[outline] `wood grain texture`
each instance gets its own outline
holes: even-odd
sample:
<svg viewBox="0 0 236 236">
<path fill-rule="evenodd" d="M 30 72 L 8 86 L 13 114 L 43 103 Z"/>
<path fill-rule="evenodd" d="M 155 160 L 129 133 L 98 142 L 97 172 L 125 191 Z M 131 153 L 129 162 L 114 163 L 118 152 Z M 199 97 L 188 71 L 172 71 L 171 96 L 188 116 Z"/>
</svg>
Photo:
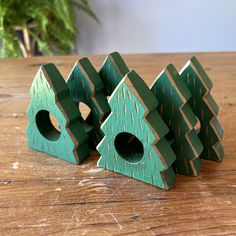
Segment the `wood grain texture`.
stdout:
<svg viewBox="0 0 236 236">
<path fill-rule="evenodd" d="M 165 122 L 168 126 L 171 132 L 174 139 L 173 144 L 171 145 L 176 155 L 176 160 L 174 164 L 174 167 L 177 173 L 193 176 L 199 175 L 201 168 L 201 161 L 199 156 L 203 149 L 201 142 L 194 128 L 197 123 L 197 118 L 194 113 L 188 102 L 191 96 L 191 94 L 187 86 L 185 85 L 178 72 L 172 64 L 169 64 L 163 71 L 156 79 L 151 86 L 151 89 L 154 95 L 157 99 L 159 103 L 158 110 L 161 116 Z"/>
<path fill-rule="evenodd" d="M 101 155 L 97 165 L 103 168 L 119 173 L 164 189 L 168 189 L 173 186 L 175 179 L 175 175 L 172 166 L 176 158 L 168 142 L 165 137 L 169 130 L 159 114 L 156 110 L 158 103 L 151 91 L 142 79 L 135 71 L 131 71 L 121 81 L 112 94 L 109 100 L 109 104 L 111 108 L 111 113 L 101 126 L 101 128 L 104 133 L 104 137 L 97 147 L 97 149 Z M 141 143 L 134 141 L 138 139 Z"/>
<path fill-rule="evenodd" d="M 25 130 L 27 122 L 26 113 L 30 100 L 29 91 L 33 78 L 41 64 L 50 62 L 55 63 L 64 77 L 68 75 L 75 61 L 82 57 L 77 56 L 55 57 L 41 57 L 26 59 L 8 59 L 0 60 L 0 224 L 0 235 L 120 235 L 236 235 L 236 147 L 235 143 L 236 131 L 235 119 L 236 115 L 236 53 L 194 53 L 204 66 L 213 82 L 214 86 L 211 92 L 220 107 L 218 117 L 225 131 L 222 144 L 225 150 L 224 162 L 220 163 L 202 160 L 202 171 L 198 177 L 190 177 L 177 174 L 174 186 L 171 190 L 165 191 L 112 172 L 102 170 L 94 167 L 100 155 L 94 151 L 90 153 L 90 157 L 82 164 L 77 166 L 28 148 Z M 193 54 L 147 54 L 145 55 L 123 55 L 127 65 L 132 68 L 150 85 L 167 64 L 173 63 L 179 71 Z M 98 69 L 100 68 L 105 56 L 89 56 L 93 65 Z"/>
</svg>

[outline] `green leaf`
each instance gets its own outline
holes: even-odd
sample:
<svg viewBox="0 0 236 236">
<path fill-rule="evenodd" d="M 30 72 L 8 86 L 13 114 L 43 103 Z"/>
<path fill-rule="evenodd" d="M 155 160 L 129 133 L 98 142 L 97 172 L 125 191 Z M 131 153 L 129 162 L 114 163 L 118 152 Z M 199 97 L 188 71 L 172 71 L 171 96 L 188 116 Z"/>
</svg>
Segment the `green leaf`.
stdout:
<svg viewBox="0 0 236 236">
<path fill-rule="evenodd" d="M 61 54 L 67 54 L 73 49 L 76 36 L 78 30 L 76 26 L 76 10 L 79 9 L 83 11 L 95 20 L 99 22 L 96 16 L 92 10 L 87 0 L 31 0 L 0 0 L 0 41 L 2 46 L 0 57 L 13 56 L 22 56 L 21 50 L 19 46 L 19 42 L 25 43 L 22 32 L 22 28 L 27 28 L 31 40 L 35 40 L 39 49 L 43 55 L 51 55 L 52 53 Z"/>
</svg>

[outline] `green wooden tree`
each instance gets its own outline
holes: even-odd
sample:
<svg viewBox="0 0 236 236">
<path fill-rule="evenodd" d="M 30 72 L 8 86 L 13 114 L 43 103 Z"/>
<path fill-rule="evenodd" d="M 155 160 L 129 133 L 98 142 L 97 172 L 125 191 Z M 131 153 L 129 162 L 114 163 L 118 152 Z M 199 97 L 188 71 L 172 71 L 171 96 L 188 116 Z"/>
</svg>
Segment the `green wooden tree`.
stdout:
<svg viewBox="0 0 236 236">
<path fill-rule="evenodd" d="M 26 133 L 28 138 L 28 144 L 30 148 L 45 152 L 57 157 L 68 161 L 77 164 L 87 158 L 89 151 L 88 145 L 87 143 L 88 137 L 83 128 L 80 122 L 80 114 L 69 94 L 69 90 L 61 74 L 53 64 L 47 64 L 40 67 L 34 79 L 30 92 L 31 100 L 27 114 L 29 122 L 26 129 Z M 50 119 L 50 113 L 54 115 L 59 125 L 60 131 L 57 130 L 53 125 Z"/>
<path fill-rule="evenodd" d="M 67 80 L 67 83 L 72 97 L 78 108 L 80 102 L 84 103 L 92 110 L 88 116 L 85 121 L 83 121 L 85 129 L 89 136 L 89 142 L 91 147 L 95 148 L 102 138 L 103 134 L 100 128 L 102 123 L 110 112 L 110 108 L 106 97 L 103 92 L 104 87 L 100 77 L 93 66 L 87 58 L 84 58 L 78 61 L 77 61 L 72 70 Z"/>
<path fill-rule="evenodd" d="M 127 66 L 121 56 L 118 52 L 113 52 L 107 56 L 103 64 L 101 70 L 100 68 L 99 74 L 103 82 L 104 86 L 105 95 L 108 96 L 110 96 L 116 87 L 123 78 L 129 71 L 128 67 Z"/>
<path fill-rule="evenodd" d="M 171 165 L 175 160 L 175 155 L 164 136 L 168 133 L 168 128 L 163 121 L 156 109 L 158 102 L 142 79 L 133 71 L 126 75 L 122 81 L 118 85 L 110 98 L 109 102 L 111 109 L 111 113 L 102 125 L 102 129 L 105 136 L 98 146 L 97 149 L 101 155 L 97 165 L 100 167 L 113 171 L 159 187 L 164 189 L 168 189 L 173 185 L 175 178 L 174 172 Z"/>
<path fill-rule="evenodd" d="M 159 102 L 159 106 L 157 108 L 162 118 L 169 127 L 174 140 L 172 146 L 177 158 L 174 164 L 175 169 L 177 173 L 188 175 L 195 176 L 199 174 L 201 169 L 201 162 L 199 156 L 202 151 L 203 147 L 197 133 L 194 128 L 197 123 L 197 119 L 190 106 L 187 101 L 191 98 L 191 94 L 189 90 L 181 79 L 179 74 L 171 63 L 156 79 L 152 85 L 151 89 L 153 93 Z"/>
<path fill-rule="evenodd" d="M 213 85 L 210 79 L 205 71 L 202 66 L 196 58 L 197 57 L 192 57 L 190 61 L 186 64 L 180 73 L 182 79 L 185 83 L 191 92 L 192 96 L 190 100 L 190 104 L 194 112 L 197 116 L 200 121 L 201 125 L 199 136 L 204 147 L 203 151 L 200 157 L 206 159 L 217 161 L 221 161 L 223 157 L 224 153 L 223 148 L 220 142 L 221 142 L 223 135 L 223 130 L 218 120 L 217 121 L 217 116 L 219 109 L 216 103 L 212 97 L 210 93 Z"/>
</svg>

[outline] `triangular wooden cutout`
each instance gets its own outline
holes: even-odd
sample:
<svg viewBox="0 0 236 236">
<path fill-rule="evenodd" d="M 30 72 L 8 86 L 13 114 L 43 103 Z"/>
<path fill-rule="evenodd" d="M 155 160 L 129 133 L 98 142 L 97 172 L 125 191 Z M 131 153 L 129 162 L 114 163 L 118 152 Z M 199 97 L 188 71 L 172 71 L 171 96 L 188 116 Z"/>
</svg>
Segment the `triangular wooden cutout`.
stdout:
<svg viewBox="0 0 236 236">
<path fill-rule="evenodd" d="M 113 52 L 107 56 L 99 72 L 99 74 L 103 82 L 104 86 L 105 95 L 108 96 L 110 96 L 116 87 L 119 83 L 129 71 L 128 67 L 127 66 L 121 56 L 118 52 Z"/>
<path fill-rule="evenodd" d="M 105 136 L 97 148 L 101 156 L 97 165 L 106 169 L 117 172 L 122 174 L 164 189 L 169 189 L 173 184 L 175 180 L 175 175 L 171 165 L 175 160 L 175 155 L 165 138 L 165 134 L 168 133 L 168 128 L 163 121 L 156 109 L 158 103 L 148 87 L 142 79 L 133 71 L 126 75 L 124 79 L 118 85 L 110 98 L 109 102 L 111 109 L 111 113 L 102 125 L 102 129 Z"/>
<path fill-rule="evenodd" d="M 87 105 L 91 110 L 90 114 L 88 116 L 85 121 L 83 121 L 85 129 L 89 135 L 89 139 L 90 147 L 95 148 L 100 141 L 103 137 L 103 134 L 100 128 L 101 125 L 110 112 L 110 108 L 106 97 L 104 94 L 104 90 L 103 84 L 100 77 L 93 66 L 90 62 L 88 58 L 83 58 L 76 62 L 67 80 L 67 84 L 69 88 L 72 97 L 78 108 L 79 108 L 79 103 L 81 102 Z"/>
<path fill-rule="evenodd" d="M 220 142 L 221 142 L 223 135 L 223 130 L 218 120 L 217 119 L 217 115 L 219 110 L 218 106 L 212 97 L 210 93 L 213 85 L 210 79 L 205 71 L 202 66 L 196 58 L 197 57 L 192 57 L 190 61 L 183 68 L 180 73 L 182 79 L 185 83 L 191 92 L 192 96 L 189 102 L 194 112 L 200 121 L 201 127 L 199 134 L 200 139 L 204 147 L 203 151 L 200 156 L 201 158 L 216 161 L 221 161 L 224 155 L 223 147 Z"/>
<path fill-rule="evenodd" d="M 27 114 L 29 122 L 26 131 L 28 139 L 28 144 L 30 148 L 45 152 L 69 162 L 77 164 L 86 159 L 89 152 L 88 144 L 87 143 L 88 137 L 83 128 L 80 122 L 80 114 L 69 94 L 69 90 L 61 74 L 53 64 L 47 64 L 40 67 L 35 77 L 30 91 L 31 99 Z M 59 125 L 59 131 L 54 127 L 50 118 L 51 113 L 56 119 Z"/>
<path fill-rule="evenodd" d="M 196 176 L 200 173 L 201 167 L 201 162 L 199 156 L 202 151 L 203 147 L 197 133 L 194 128 L 197 123 L 197 119 L 188 102 L 191 96 L 191 94 L 189 90 L 181 79 L 179 74 L 171 63 L 156 79 L 152 85 L 151 89 L 154 95 L 157 99 L 159 103 L 157 108 L 161 116 L 169 128 L 173 137 L 173 141 L 172 148 L 176 155 L 176 160 L 174 164 L 175 169 L 178 173 L 187 175 Z"/>
</svg>

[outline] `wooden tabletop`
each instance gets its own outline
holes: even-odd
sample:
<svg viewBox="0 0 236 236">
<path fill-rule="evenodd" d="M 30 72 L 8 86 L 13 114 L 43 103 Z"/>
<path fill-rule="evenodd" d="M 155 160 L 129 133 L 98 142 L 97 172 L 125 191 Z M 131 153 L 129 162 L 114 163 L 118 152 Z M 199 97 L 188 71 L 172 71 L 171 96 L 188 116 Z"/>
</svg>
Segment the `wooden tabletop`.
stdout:
<svg viewBox="0 0 236 236">
<path fill-rule="evenodd" d="M 90 157 L 82 165 L 73 165 L 61 160 L 28 148 L 25 130 L 27 122 L 26 112 L 30 100 L 29 91 L 34 75 L 41 64 L 51 62 L 56 64 L 63 75 L 66 78 L 73 65 L 82 56 L 52 57 L 42 57 L 26 59 L 8 59 L 0 60 L 0 235 L 7 235 L 168 235 L 236 235 L 236 89 L 236 53 L 206 53 L 204 54 L 195 54 L 204 66 L 214 83 L 212 94 L 219 105 L 220 111 L 219 117 L 225 132 L 223 143 L 225 151 L 225 157 L 222 163 L 203 161 L 203 169 L 199 177 L 189 177 L 178 175 L 173 189 L 166 191 L 115 173 L 96 168 L 96 163 L 100 155 L 95 151 L 91 151 Z M 134 69 L 149 85 L 168 63 L 173 63 L 179 70 L 193 54 L 148 54 L 144 55 L 125 55 L 124 58 L 130 69 Z M 89 56 L 95 67 L 99 69 L 105 56 Z"/>
</svg>

